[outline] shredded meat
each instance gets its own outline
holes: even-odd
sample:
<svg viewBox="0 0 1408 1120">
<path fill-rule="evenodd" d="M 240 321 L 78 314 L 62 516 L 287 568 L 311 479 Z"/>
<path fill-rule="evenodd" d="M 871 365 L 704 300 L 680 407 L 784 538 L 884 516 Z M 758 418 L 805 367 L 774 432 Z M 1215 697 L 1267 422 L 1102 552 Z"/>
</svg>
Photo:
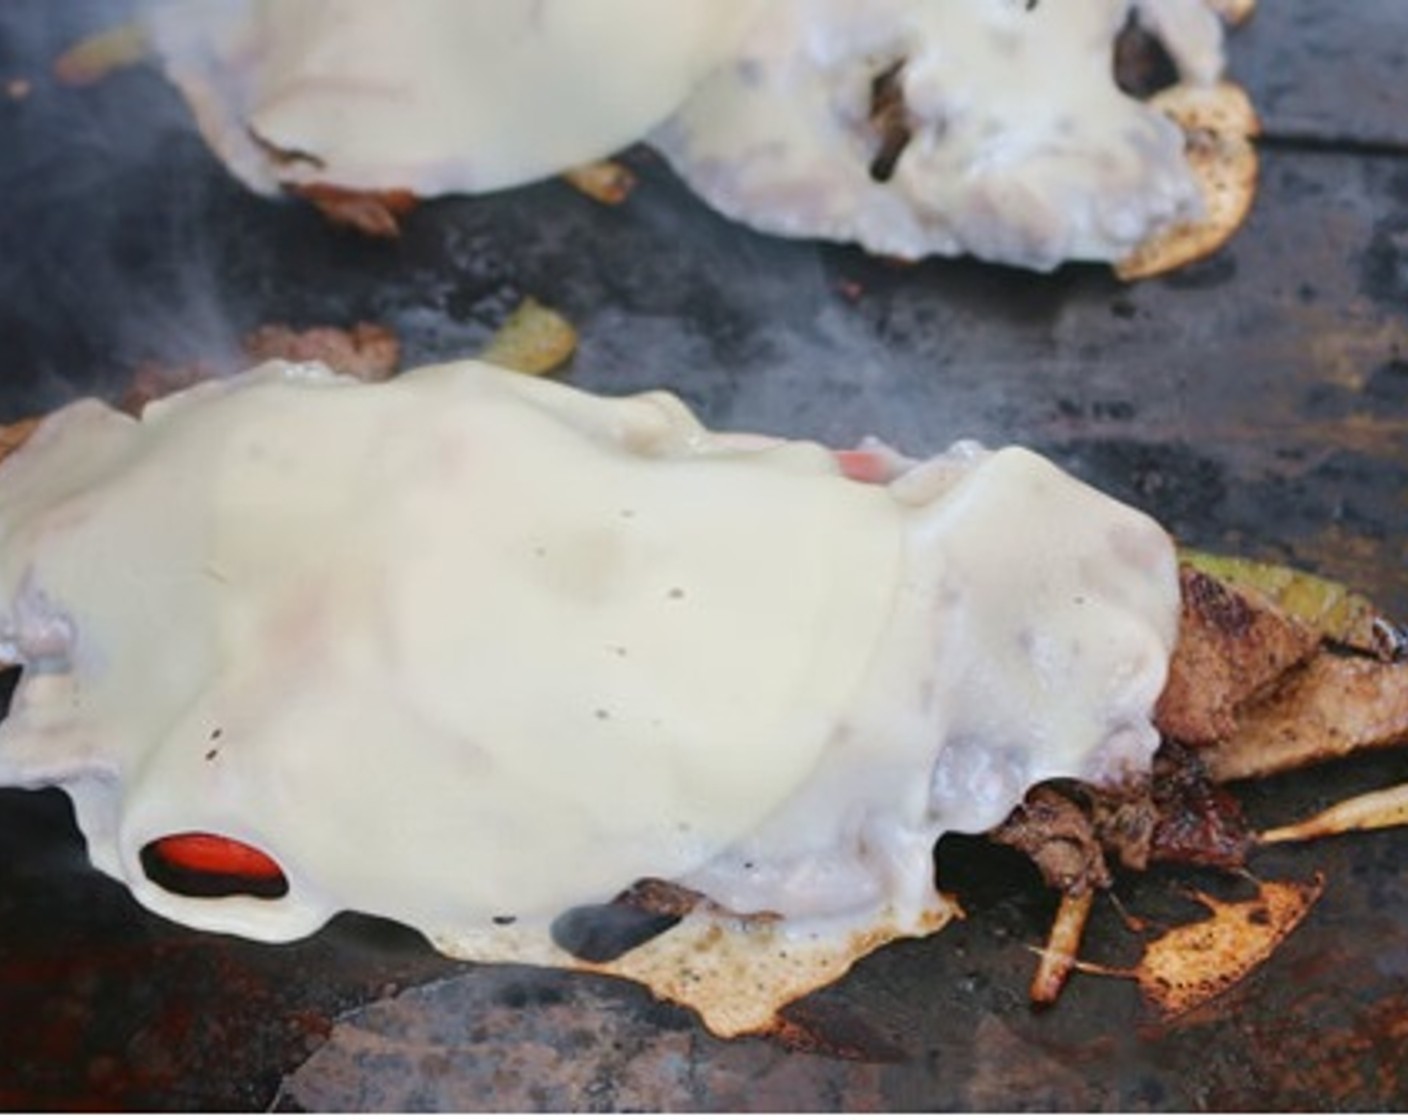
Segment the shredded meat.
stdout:
<svg viewBox="0 0 1408 1120">
<path fill-rule="evenodd" d="M 1135 870 L 1144 870 L 1151 861 L 1154 831 L 1158 821 L 1158 813 L 1149 781 L 1135 785 L 1111 789 L 1089 789 L 1092 824 L 1103 851 L 1118 865 Z"/>
<path fill-rule="evenodd" d="M 243 359 L 248 364 L 277 359 L 293 362 L 319 361 L 335 371 L 367 381 L 382 381 L 393 375 L 400 361 L 399 340 L 389 328 L 361 321 L 349 329 L 325 326 L 297 329 L 285 324 L 266 324 L 251 332 L 242 342 Z M 148 362 L 138 366 L 118 404 L 122 410 L 138 416 L 148 403 L 229 372 L 204 361 L 176 365 Z"/>
<path fill-rule="evenodd" d="M 1104 851 L 1122 866 L 1141 872 L 1153 863 L 1174 863 L 1232 869 L 1243 865 L 1252 847 L 1253 835 L 1235 796 L 1215 784 L 1198 752 L 1175 743 L 1165 743 L 1155 757 L 1149 783 L 1120 789 L 1090 789 L 1094 830 Z"/>
<path fill-rule="evenodd" d="M 1186 565 L 1179 572 L 1182 607 L 1179 635 L 1154 720 L 1164 737 L 1148 782 L 1117 788 L 1085 788 L 1074 798 L 1041 786 L 991 836 L 1033 858 L 1049 884 L 1071 895 L 1108 883 L 1106 859 L 1138 871 L 1157 861 L 1232 868 L 1243 865 L 1254 841 L 1236 798 L 1218 783 L 1293 769 L 1363 748 L 1408 742 L 1408 665 L 1330 649 L 1316 628 L 1300 621 L 1257 591 L 1240 588 Z"/>
<path fill-rule="evenodd" d="M 998 842 L 1017 849 L 1032 859 L 1049 885 L 1065 894 L 1080 895 L 1109 886 L 1111 881 L 1091 817 L 1085 806 L 1050 785 L 1040 785 L 1030 791 L 1024 801 L 990 836 Z"/>
<path fill-rule="evenodd" d="M 1318 633 L 1282 612 L 1257 592 L 1238 589 L 1185 565 L 1180 574 L 1182 609 L 1178 639 L 1171 661 L 1168 680 L 1155 712 L 1155 722 L 1164 736 L 1186 743 L 1210 743 L 1225 737 L 1237 728 L 1236 708 L 1311 654 L 1320 642 Z"/>
<path fill-rule="evenodd" d="M 1108 859 L 1133 870 L 1143 870 L 1156 861 L 1233 869 L 1243 864 L 1252 846 L 1252 834 L 1235 796 L 1215 785 L 1197 751 L 1169 742 L 1156 754 L 1150 781 L 1106 788 L 1084 787 L 1067 792 L 1052 785 L 1037 786 L 990 838 L 1025 853 L 1036 864 L 1047 884 L 1067 895 L 1078 895 L 1111 885 Z"/>
<path fill-rule="evenodd" d="M 399 341 L 391 330 L 381 325 L 359 322 L 349 330 L 330 327 L 316 327 L 300 330 L 284 324 L 268 324 L 257 329 L 245 338 L 243 347 L 248 358 L 255 362 L 277 359 L 294 362 L 319 361 L 335 371 L 366 381 L 384 381 L 395 372 L 400 359 Z"/>
</svg>

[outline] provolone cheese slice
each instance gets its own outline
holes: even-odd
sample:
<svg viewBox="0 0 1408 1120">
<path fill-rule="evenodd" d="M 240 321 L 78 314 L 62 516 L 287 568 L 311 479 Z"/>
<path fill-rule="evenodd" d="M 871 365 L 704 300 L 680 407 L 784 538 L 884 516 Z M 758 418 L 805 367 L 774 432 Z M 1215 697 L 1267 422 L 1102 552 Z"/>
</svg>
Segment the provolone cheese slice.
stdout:
<svg viewBox="0 0 1408 1120">
<path fill-rule="evenodd" d="M 562 962 L 548 929 L 563 910 L 608 901 L 640 879 L 664 879 L 703 894 L 711 907 L 617 968 L 676 998 L 713 1001 L 738 968 L 779 978 L 714 1009 L 735 1030 L 887 938 L 932 931 L 950 911 L 935 891 L 932 849 L 941 831 L 996 826 L 1034 783 L 1057 775 L 1104 783 L 1145 769 L 1159 738 L 1150 721 L 1175 633 L 1178 595 L 1172 546 L 1157 525 L 1017 447 L 991 453 L 965 444 L 920 465 L 893 455 L 897 478 L 872 485 L 843 476 L 832 453 L 813 444 L 709 432 L 667 393 L 611 400 L 469 361 L 373 385 L 279 362 L 161 400 L 138 421 L 91 401 L 55 414 L 0 469 L 0 656 L 26 667 L 0 735 L 0 783 L 66 788 L 97 867 L 125 881 L 148 907 L 191 925 L 273 940 L 302 936 L 343 908 L 388 916 L 419 928 L 446 950 L 482 958 Z M 150 844 L 187 833 L 223 836 L 269 855 L 288 881 L 283 897 L 193 898 L 148 879 L 141 855 Z M 720 949 L 684 984 L 676 974 L 682 958 L 724 939 Z"/>
</svg>

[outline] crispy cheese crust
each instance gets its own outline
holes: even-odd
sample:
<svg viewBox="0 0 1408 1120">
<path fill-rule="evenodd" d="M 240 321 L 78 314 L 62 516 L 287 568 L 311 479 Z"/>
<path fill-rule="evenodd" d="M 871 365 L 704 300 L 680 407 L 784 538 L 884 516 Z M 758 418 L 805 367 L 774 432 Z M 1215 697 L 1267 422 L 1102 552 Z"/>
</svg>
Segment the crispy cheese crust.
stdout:
<svg viewBox="0 0 1408 1120">
<path fill-rule="evenodd" d="M 1115 266 L 1115 273 L 1123 280 L 1132 281 L 1166 273 L 1209 256 L 1223 246 L 1237 232 L 1249 214 L 1257 191 L 1259 164 L 1253 140 L 1260 130 L 1259 120 L 1245 91 L 1230 81 L 1207 88 L 1179 85 L 1157 94 L 1150 103 L 1170 117 L 1185 132 L 1187 159 L 1202 197 L 1204 212 L 1200 218 L 1179 222 L 1154 235 Z"/>
</svg>

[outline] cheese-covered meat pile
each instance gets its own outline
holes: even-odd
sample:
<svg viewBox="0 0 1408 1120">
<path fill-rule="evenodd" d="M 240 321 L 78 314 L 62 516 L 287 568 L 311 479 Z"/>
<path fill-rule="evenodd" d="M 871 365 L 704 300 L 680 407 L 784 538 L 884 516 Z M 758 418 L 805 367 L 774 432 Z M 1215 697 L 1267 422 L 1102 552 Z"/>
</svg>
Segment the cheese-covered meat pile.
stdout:
<svg viewBox="0 0 1408 1120">
<path fill-rule="evenodd" d="M 845 478 L 832 453 L 814 444 L 710 433 L 667 393 L 608 400 L 472 362 L 425 369 L 376 386 L 278 362 L 150 404 L 140 421 L 89 400 L 57 412 L 0 469 L 0 657 L 25 666 L 0 738 L 0 783 L 66 788 L 95 863 L 157 912 L 189 925 L 273 941 L 304 936 L 344 908 L 399 918 L 459 955 L 570 964 L 548 932 L 563 911 L 608 901 L 640 879 L 663 879 L 707 895 L 716 917 L 769 913 L 770 952 L 825 948 L 831 976 L 880 940 L 934 929 L 949 911 L 934 889 L 933 845 L 942 830 L 994 827 L 1034 783 L 1059 774 L 1102 784 L 1145 769 L 1158 740 L 1150 719 L 1175 634 L 1178 593 L 1171 544 L 1157 525 L 1019 448 L 990 453 L 964 445 L 878 485 Z M 162 838 L 195 832 L 231 838 L 270 855 L 288 880 L 283 897 L 190 897 L 149 879 L 142 852 Z"/>
<path fill-rule="evenodd" d="M 769 5 L 732 64 L 717 69 L 653 138 L 690 186 L 723 213 L 773 233 L 858 242 L 873 251 L 903 258 L 964 254 L 1045 270 L 1069 259 L 1117 260 L 1154 232 L 1199 212 L 1199 192 L 1183 158 L 1184 136 L 1170 120 L 1116 88 L 1111 48 L 1132 7 L 1124 0 L 870 0 L 803 0 Z M 1179 12 L 1168 29 L 1197 81 L 1214 81 L 1221 69 L 1220 26 L 1203 2 L 1146 1 L 1141 8 Z M 876 105 L 888 96 L 896 101 L 888 111 Z"/>
<path fill-rule="evenodd" d="M 1153 234 L 1199 214 L 1201 204 L 1179 129 L 1157 111 L 1119 91 L 1113 75 L 1113 41 L 1132 14 L 1163 40 L 1187 83 L 1210 85 L 1222 70 L 1222 27 L 1211 0 L 709 0 L 412 0 L 392 5 L 373 0 L 146 0 L 152 37 L 211 145 L 242 179 L 259 191 L 318 186 L 427 195 L 494 190 L 561 171 L 643 139 L 656 145 L 693 189 L 723 213 L 770 232 L 859 242 L 871 250 L 903 257 L 964 253 L 1044 270 L 1066 259 L 1120 260 Z"/>
</svg>

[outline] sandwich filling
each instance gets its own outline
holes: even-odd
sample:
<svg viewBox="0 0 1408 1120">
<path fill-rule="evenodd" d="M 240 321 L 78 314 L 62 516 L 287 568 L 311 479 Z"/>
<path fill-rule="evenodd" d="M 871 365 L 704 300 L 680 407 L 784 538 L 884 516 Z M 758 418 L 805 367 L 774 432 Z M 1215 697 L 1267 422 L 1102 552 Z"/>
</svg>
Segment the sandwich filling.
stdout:
<svg viewBox="0 0 1408 1120">
<path fill-rule="evenodd" d="M 765 918 L 777 943 L 854 944 L 869 931 L 925 933 L 949 913 L 934 887 L 933 846 L 941 832 L 995 827 L 1034 783 L 1059 775 L 1102 784 L 1145 770 L 1159 739 L 1151 720 L 1176 632 L 1179 591 L 1172 545 L 1158 525 L 1018 447 L 989 452 L 964 444 L 921 464 L 898 458 L 891 481 L 857 482 L 819 445 L 710 431 L 668 393 L 608 399 L 467 361 L 368 385 L 314 367 L 275 363 L 150 404 L 140 421 L 91 400 L 58 411 L 0 469 L 0 656 L 24 667 L 0 740 L 0 783 L 68 790 L 95 866 L 127 883 L 144 905 L 181 923 L 270 941 L 306 936 L 341 909 L 402 920 L 458 955 L 557 962 L 549 929 L 562 912 L 608 901 L 641 880 L 665 880 L 705 896 L 716 917 Z M 185 895 L 151 878 L 143 859 L 151 845 L 190 833 L 230 838 L 274 860 L 288 887 L 278 897 Z"/>
</svg>

